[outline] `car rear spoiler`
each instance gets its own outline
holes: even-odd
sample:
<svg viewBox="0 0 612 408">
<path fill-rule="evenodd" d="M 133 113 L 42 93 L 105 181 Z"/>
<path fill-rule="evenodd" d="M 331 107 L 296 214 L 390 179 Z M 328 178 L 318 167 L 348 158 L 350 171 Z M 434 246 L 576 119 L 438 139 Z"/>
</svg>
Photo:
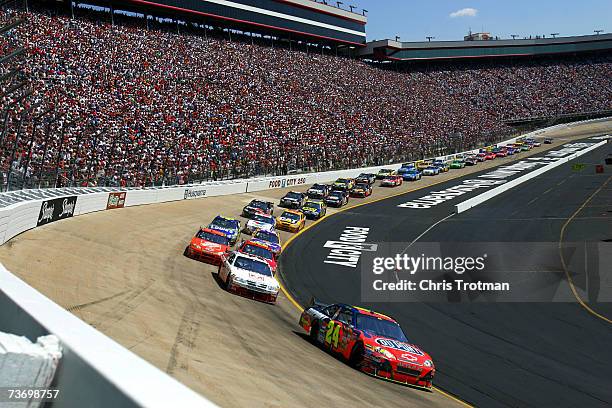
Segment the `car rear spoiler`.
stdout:
<svg viewBox="0 0 612 408">
<path fill-rule="evenodd" d="M 315 297 L 313 295 L 310 300 L 305 306 L 305 309 L 312 308 L 310 307 L 317 309 L 322 309 L 330 305 L 317 301 Z"/>
</svg>

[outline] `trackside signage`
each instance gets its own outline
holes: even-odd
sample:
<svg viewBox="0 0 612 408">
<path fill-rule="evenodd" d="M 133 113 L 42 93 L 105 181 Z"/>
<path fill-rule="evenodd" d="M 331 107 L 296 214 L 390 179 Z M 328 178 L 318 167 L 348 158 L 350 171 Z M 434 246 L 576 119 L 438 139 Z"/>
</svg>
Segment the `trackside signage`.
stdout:
<svg viewBox="0 0 612 408">
<path fill-rule="evenodd" d="M 490 172 L 481 175 L 473 179 L 463 180 L 460 184 L 438 191 L 431 191 L 426 195 L 399 205 L 400 208 L 423 209 L 428 209 L 463 195 L 479 189 L 489 189 L 505 183 L 521 173 L 533 170 L 538 167 L 544 166 L 568 156 L 593 145 L 595 143 L 584 143 L 572 143 L 564 145 L 559 149 L 548 152 L 545 156 L 539 157 L 531 157 L 509 165 L 497 168 Z"/>
<path fill-rule="evenodd" d="M 329 247 L 330 251 L 323 263 L 334 264 L 347 267 L 356 268 L 361 256 L 363 252 L 373 252 L 377 250 L 377 244 L 369 243 L 366 242 L 370 229 L 366 227 L 359 227 L 347 226 L 337 241 L 327 241 L 324 245 L 325 249 Z"/>
<path fill-rule="evenodd" d="M 184 190 L 184 200 L 201 198 L 206 197 L 207 191 L 206 189 L 198 188 L 189 188 Z"/>
<path fill-rule="evenodd" d="M 63 219 L 73 217 L 77 200 L 77 196 L 69 196 L 71 197 L 66 197 L 43 201 L 41 205 L 37 222 L 37 227 L 43 225 Z"/>
</svg>

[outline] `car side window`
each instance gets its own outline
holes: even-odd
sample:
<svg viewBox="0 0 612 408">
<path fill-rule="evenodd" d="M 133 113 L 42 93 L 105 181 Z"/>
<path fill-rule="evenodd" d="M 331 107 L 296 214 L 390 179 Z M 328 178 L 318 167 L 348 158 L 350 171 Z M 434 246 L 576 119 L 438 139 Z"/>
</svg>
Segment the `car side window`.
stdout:
<svg viewBox="0 0 612 408">
<path fill-rule="evenodd" d="M 230 265 L 233 264 L 234 260 L 236 256 L 233 252 L 228 258 L 228 262 Z"/>
<path fill-rule="evenodd" d="M 351 311 L 347 309 L 343 308 L 335 319 L 345 324 L 350 325 L 352 324 L 352 311 Z"/>
<path fill-rule="evenodd" d="M 338 310 L 340 308 L 336 305 L 331 305 L 324 309 L 323 312 L 325 314 L 331 318 L 333 318 Z"/>
</svg>

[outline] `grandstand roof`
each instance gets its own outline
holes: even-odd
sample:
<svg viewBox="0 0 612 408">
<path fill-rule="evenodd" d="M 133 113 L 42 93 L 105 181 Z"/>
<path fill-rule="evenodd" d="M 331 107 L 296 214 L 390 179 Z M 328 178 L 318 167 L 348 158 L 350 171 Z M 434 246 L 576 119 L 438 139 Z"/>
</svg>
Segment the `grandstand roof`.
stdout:
<svg viewBox="0 0 612 408">
<path fill-rule="evenodd" d="M 508 40 L 462 41 L 401 42 L 388 39 L 369 42 L 360 52 L 360 56 L 368 59 L 399 61 L 422 60 L 453 59 L 495 57 L 524 56 L 558 54 L 612 50 L 612 34 L 549 38 L 539 38 Z"/>
</svg>

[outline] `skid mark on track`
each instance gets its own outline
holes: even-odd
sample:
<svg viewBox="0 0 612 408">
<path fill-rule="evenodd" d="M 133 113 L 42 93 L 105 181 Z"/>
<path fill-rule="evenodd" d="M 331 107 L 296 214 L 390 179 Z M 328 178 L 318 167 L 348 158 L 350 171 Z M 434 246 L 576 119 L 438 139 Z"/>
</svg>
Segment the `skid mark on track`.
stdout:
<svg viewBox="0 0 612 408">
<path fill-rule="evenodd" d="M 67 307 L 66 306 L 66 310 L 71 312 L 75 311 L 79 311 L 90 306 L 96 305 L 116 298 L 124 295 L 132 291 L 130 290 L 125 290 L 110 296 L 106 297 L 93 301 L 81 304 L 74 305 Z"/>
<path fill-rule="evenodd" d="M 179 348 L 183 346 L 190 350 L 191 350 L 195 347 L 201 323 L 197 316 L 196 309 L 193 304 L 190 303 L 184 310 L 181 319 L 170 354 L 166 370 L 167 374 L 173 374 L 178 366 L 185 371 L 188 371 L 189 366 L 188 359 L 182 359 L 180 366 L 179 365 L 179 357 L 180 353 Z"/>
<path fill-rule="evenodd" d="M 155 282 L 155 280 L 151 280 L 146 284 L 139 288 L 132 290 L 130 294 L 123 299 L 116 305 L 103 314 L 98 320 L 92 323 L 92 326 L 100 330 L 120 321 L 144 302 L 146 293 Z"/>
</svg>

